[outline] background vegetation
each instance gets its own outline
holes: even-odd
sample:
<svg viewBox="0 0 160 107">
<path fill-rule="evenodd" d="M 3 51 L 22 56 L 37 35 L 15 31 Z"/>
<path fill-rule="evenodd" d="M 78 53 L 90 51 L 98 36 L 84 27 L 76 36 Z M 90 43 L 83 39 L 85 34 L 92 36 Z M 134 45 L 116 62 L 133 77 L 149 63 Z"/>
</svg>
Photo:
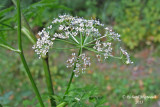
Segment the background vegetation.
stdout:
<svg viewBox="0 0 160 107">
<path fill-rule="evenodd" d="M 107 63 L 99 63 L 95 60 L 90 68 L 85 74 L 77 78 L 74 78 L 72 89 L 71 97 L 67 98 L 68 101 L 72 101 L 76 97 L 82 99 L 69 105 L 75 107 L 89 105 L 87 106 L 105 107 L 103 106 L 114 107 L 126 107 L 130 106 L 137 107 L 156 107 L 160 106 L 160 86 L 159 88 L 160 80 L 160 64 L 159 60 L 160 42 L 160 0 L 40 0 L 21 0 L 21 6 L 23 14 L 30 25 L 35 35 L 36 35 L 38 31 L 45 27 L 52 21 L 54 17 L 58 17 L 58 15 L 66 13 L 75 16 L 79 16 L 88 19 L 92 18 L 97 19 L 109 26 L 112 26 L 121 36 L 125 47 L 129 49 L 133 60 L 135 64 L 129 66 L 115 60 L 108 60 Z M 26 107 L 34 105 L 36 103 L 36 99 L 34 95 L 28 79 L 25 75 L 24 69 L 17 55 L 13 52 L 4 49 L 0 47 L 0 104 L 6 107 Z M 16 10 L 15 6 L 11 0 L 0 0 L 0 43 L 6 43 L 16 48 L 17 39 L 16 38 L 17 21 L 16 16 Z M 64 92 L 71 73 L 70 69 L 66 69 L 65 62 L 70 54 L 68 50 L 53 50 L 50 53 L 50 62 L 52 77 L 54 82 L 53 83 L 57 96 L 62 95 Z M 43 78 L 44 74 L 41 61 L 32 49 L 32 45 L 26 36 L 23 35 L 23 41 L 24 53 L 34 78 L 39 87 L 45 101 L 48 102 L 48 98 L 46 96 L 46 90 Z M 148 96 L 157 95 L 155 99 L 144 100 L 143 104 L 135 105 L 135 99 L 128 99 L 121 97 L 124 95 L 144 95 Z M 21 31 L 25 34 L 27 31 L 24 26 Z M 64 44 L 57 43 L 57 47 L 62 47 Z"/>
</svg>

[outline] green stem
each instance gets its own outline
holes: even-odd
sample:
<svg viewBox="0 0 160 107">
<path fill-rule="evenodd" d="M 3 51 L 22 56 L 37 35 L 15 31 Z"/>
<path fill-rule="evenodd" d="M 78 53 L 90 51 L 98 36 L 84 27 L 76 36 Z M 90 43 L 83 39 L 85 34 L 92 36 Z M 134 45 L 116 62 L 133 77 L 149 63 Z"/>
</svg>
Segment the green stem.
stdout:
<svg viewBox="0 0 160 107">
<path fill-rule="evenodd" d="M 35 44 L 37 39 L 36 38 L 34 35 L 34 34 L 31 28 L 24 15 L 23 14 L 22 12 L 21 14 L 22 18 L 22 22 L 23 26 L 21 30 L 22 30 L 22 34 L 23 32 L 33 44 Z M 12 0 L 13 4 L 17 7 L 16 0 Z"/>
<path fill-rule="evenodd" d="M 37 87 L 35 83 L 35 81 L 34 81 L 28 66 L 25 59 L 23 52 L 23 50 L 21 40 L 21 13 L 20 6 L 20 2 L 21 1 L 17 0 L 17 7 L 18 21 L 18 47 L 21 52 L 20 53 L 20 57 L 26 71 L 31 83 L 37 97 L 41 106 L 41 107 L 45 107 L 44 106 L 42 99 L 40 95 Z"/>
<path fill-rule="evenodd" d="M 69 82 L 67 86 L 67 88 L 63 97 L 64 100 L 66 96 L 67 95 L 72 81 L 74 74 L 74 72 L 73 72 L 74 71 L 76 67 L 76 63 L 75 62 L 74 69 L 73 69 Z"/>
<path fill-rule="evenodd" d="M 74 72 L 73 72 L 76 68 L 76 62 L 75 62 L 73 70 L 68 84 L 67 87 L 67 88 L 63 97 L 64 100 L 69 91 L 70 86 L 72 82 L 72 80 L 74 76 Z M 81 52 L 81 47 L 79 50 L 78 57 L 80 55 L 82 51 Z"/>
<path fill-rule="evenodd" d="M 7 44 L 1 44 L 0 42 L 0 46 L 7 49 L 15 52 L 20 53 L 20 50 L 16 49 L 12 47 Z"/>
<path fill-rule="evenodd" d="M 63 102 L 58 105 L 55 107 L 64 107 L 68 104 L 65 102 Z"/>
<path fill-rule="evenodd" d="M 101 39 L 109 35 L 105 35 L 105 36 L 100 37 L 87 43 L 83 45 L 86 46 L 91 43 Z"/>
<path fill-rule="evenodd" d="M 51 106 L 53 107 L 57 106 L 56 105 L 55 99 L 52 97 L 54 94 L 53 87 L 52 80 L 49 67 L 49 64 L 48 61 L 49 63 L 48 58 L 48 54 L 47 56 L 42 58 L 43 62 L 43 64 L 45 75 L 47 85 L 48 91 L 50 98 Z"/>
<path fill-rule="evenodd" d="M 74 43 L 66 40 L 56 38 L 55 41 L 60 41 L 68 43 L 69 44 L 76 45 L 78 45 Z"/>
<path fill-rule="evenodd" d="M 75 62 L 73 70 L 68 84 L 67 87 L 67 88 L 63 97 L 64 100 L 66 96 L 67 95 L 71 84 L 73 79 L 74 73 L 73 71 L 76 69 L 76 62 Z M 81 42 L 80 46 L 81 44 L 81 46 L 79 50 L 78 57 L 82 54 L 83 45 L 82 47 L 83 43 L 83 39 L 82 34 L 80 34 Z"/>
<path fill-rule="evenodd" d="M 23 34 L 25 34 L 30 41 L 34 44 L 36 43 L 36 40 L 32 37 L 34 37 L 36 36 L 32 36 L 32 31 L 31 33 L 29 29 L 26 29 L 28 28 L 23 26 L 21 30 L 22 30 Z"/>
<path fill-rule="evenodd" d="M 76 49 L 80 47 L 76 47 L 74 48 L 53 48 L 51 49 L 58 50 L 63 50 Z"/>
<path fill-rule="evenodd" d="M 26 31 L 28 31 L 27 35 L 29 36 L 27 36 L 33 44 L 35 44 L 37 40 L 37 39 L 32 30 L 27 20 L 23 14 L 22 15 L 22 20 L 24 24 L 24 27 L 22 27 L 26 29 Z M 24 34 L 27 32 L 23 31 Z"/>
<path fill-rule="evenodd" d="M 48 61 L 48 55 L 44 58 L 42 58 L 43 62 L 44 72 L 45 70 L 46 81 L 48 89 L 48 91 L 50 95 L 50 96 L 51 106 L 55 106 L 56 104 L 53 98 L 51 98 L 52 95 L 54 95 L 53 86 L 52 87 L 52 82 L 50 74 L 49 66 Z M 30 26 L 27 21 L 23 14 L 21 14 L 24 25 L 23 29 L 22 30 L 24 34 L 28 37 L 30 41 L 34 44 L 36 43 L 36 38 L 33 33 Z M 15 5 L 16 5 L 14 0 L 12 0 Z"/>
<path fill-rule="evenodd" d="M 91 48 L 85 47 L 84 48 L 88 50 L 96 53 L 99 54 L 103 55 L 105 53 L 103 52 L 99 52 Z M 109 56 L 107 57 L 111 57 L 117 59 L 122 59 L 123 58 L 123 54 L 122 53 L 121 57 Z"/>
</svg>

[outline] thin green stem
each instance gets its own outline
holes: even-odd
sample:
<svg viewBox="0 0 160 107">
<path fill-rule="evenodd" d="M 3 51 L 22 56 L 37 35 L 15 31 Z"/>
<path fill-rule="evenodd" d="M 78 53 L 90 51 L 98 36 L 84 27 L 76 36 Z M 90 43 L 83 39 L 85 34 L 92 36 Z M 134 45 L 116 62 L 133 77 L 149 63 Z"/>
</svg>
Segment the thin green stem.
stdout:
<svg viewBox="0 0 160 107">
<path fill-rule="evenodd" d="M 23 14 L 22 12 L 21 14 L 22 18 L 22 23 L 23 25 L 22 30 L 22 34 L 23 32 L 34 45 L 36 42 L 36 37 L 35 37 L 33 32 L 31 28 L 24 15 Z M 13 4 L 17 7 L 16 0 L 12 0 Z"/>
<path fill-rule="evenodd" d="M 53 96 L 54 94 L 52 83 L 50 72 L 49 67 L 48 60 L 48 56 L 48 55 L 44 57 L 46 58 L 42 58 L 43 62 L 44 72 L 45 70 L 46 82 L 48 90 L 48 91 L 50 95 L 51 106 L 56 106 L 56 104 L 53 98 L 51 98 L 52 94 Z M 24 34 L 28 37 L 30 41 L 34 44 L 36 43 L 36 38 L 33 33 L 30 26 L 27 21 L 23 14 L 21 14 L 23 21 L 24 25 L 22 30 Z M 12 0 L 15 5 L 16 5 L 15 1 L 13 0 Z"/>
<path fill-rule="evenodd" d="M 72 35 L 71 36 L 72 38 L 78 45 L 79 43 L 76 38 Z"/>
<path fill-rule="evenodd" d="M 85 44 L 88 39 L 89 36 L 88 35 L 85 39 L 83 44 Z"/>
<path fill-rule="evenodd" d="M 83 43 L 84 43 L 83 38 L 83 36 L 81 32 L 80 34 L 80 39 L 81 43 L 80 46 L 81 50 L 80 48 L 81 52 L 79 53 L 82 53 Z"/>
<path fill-rule="evenodd" d="M 53 47 L 54 50 L 63 50 L 76 49 L 80 47 L 70 48 L 55 48 Z"/>
<path fill-rule="evenodd" d="M 60 41 L 68 43 L 69 44 L 76 45 L 78 45 L 74 43 L 66 40 L 56 38 L 55 41 Z"/>
<path fill-rule="evenodd" d="M 30 30 L 23 26 L 21 30 L 22 30 L 23 34 L 25 34 L 32 43 L 35 44 L 36 42 L 36 40 L 32 37 L 36 37 L 35 36 L 31 36 L 32 34 L 30 31 Z"/>
<path fill-rule="evenodd" d="M 58 105 L 55 107 L 65 107 L 67 104 L 67 102 L 63 102 Z"/>
<path fill-rule="evenodd" d="M 21 15 L 20 4 L 20 0 L 17 0 L 17 11 L 18 19 L 17 17 L 18 21 L 18 47 L 20 51 L 21 51 L 19 55 L 20 55 L 21 60 L 23 64 L 27 74 L 29 78 L 33 88 L 38 99 L 41 106 L 42 107 L 44 107 L 44 105 L 41 97 L 37 87 L 35 83 L 35 81 L 34 81 L 28 66 L 24 56 L 23 51 L 21 39 Z"/>
<path fill-rule="evenodd" d="M 54 95 L 53 86 L 52 87 L 52 82 L 50 74 L 49 66 L 48 61 L 48 55 L 44 58 L 42 58 L 43 62 L 44 71 L 45 71 L 46 80 L 48 91 L 50 95 L 50 99 L 52 107 L 53 106 L 55 106 L 56 105 L 54 100 L 55 99 L 51 98 L 52 95 Z M 24 25 L 22 30 L 24 34 L 28 37 L 30 41 L 34 44 L 36 43 L 36 38 L 33 33 L 30 26 L 27 21 L 23 14 L 21 14 L 23 21 Z M 12 0 L 15 5 L 17 6 L 15 2 L 15 0 Z"/>
<path fill-rule="evenodd" d="M 67 87 L 67 88 L 63 97 L 64 100 L 66 96 L 69 92 L 69 89 L 72 82 L 74 76 L 74 72 L 73 72 L 76 68 L 76 62 L 75 62 L 73 70 L 68 84 Z M 83 43 L 83 39 L 81 34 L 80 33 L 81 41 L 81 46 L 79 50 L 78 57 L 82 54 L 82 52 L 83 46 L 82 48 Z"/>
<path fill-rule="evenodd" d="M 74 66 L 71 76 L 69 82 L 67 86 L 67 88 L 63 97 L 64 100 L 67 94 L 68 94 L 71 83 L 74 75 L 74 72 L 73 72 L 76 68 L 76 64 L 75 62 Z"/>
<path fill-rule="evenodd" d="M 99 52 L 91 48 L 85 47 L 84 48 L 88 50 L 96 53 L 99 54 L 103 55 L 105 53 L 103 52 Z M 110 57 L 118 59 L 122 59 L 123 55 L 122 57 L 123 53 L 121 56 L 121 57 L 109 56 L 107 57 Z"/>
<path fill-rule="evenodd" d="M 73 72 L 76 68 L 76 62 L 75 62 L 73 70 L 68 84 L 67 87 L 67 88 L 63 97 L 64 100 L 66 96 L 69 92 L 69 89 L 72 82 L 74 76 L 74 72 Z M 80 55 L 82 51 L 81 52 L 81 47 L 78 54 L 78 57 Z"/>
<path fill-rule="evenodd" d="M 50 99 L 51 105 L 53 107 L 57 106 L 56 105 L 55 99 L 52 97 L 54 94 L 53 86 L 52 81 L 51 75 L 49 67 L 49 64 L 48 61 L 49 63 L 48 58 L 48 54 L 46 57 L 42 58 L 43 62 L 43 64 L 45 75 L 46 82 L 47 86 Z"/>
<path fill-rule="evenodd" d="M 35 44 L 37 40 L 37 39 L 32 30 L 27 20 L 24 15 L 23 13 L 22 16 L 22 20 L 24 24 L 24 27 L 22 27 L 27 29 L 25 30 L 28 30 L 27 34 L 28 32 L 28 37 L 31 41 L 34 45 Z M 25 33 L 27 32 L 22 32 Z"/>
<path fill-rule="evenodd" d="M 20 53 L 20 50 L 14 48 L 8 45 L 4 44 L 1 44 L 0 42 L 0 46 L 7 49 L 15 52 Z"/>
<path fill-rule="evenodd" d="M 107 36 L 107 35 L 100 37 L 87 43 L 83 45 L 85 46 L 91 43 L 103 38 Z"/>
<path fill-rule="evenodd" d="M 41 97 L 37 87 L 35 83 L 35 81 L 34 81 L 28 66 L 27 64 L 24 56 L 22 52 L 20 55 L 20 56 L 24 67 L 26 71 L 31 83 L 35 93 L 41 106 L 41 107 L 45 107 L 43 103 L 43 101 Z"/>
</svg>

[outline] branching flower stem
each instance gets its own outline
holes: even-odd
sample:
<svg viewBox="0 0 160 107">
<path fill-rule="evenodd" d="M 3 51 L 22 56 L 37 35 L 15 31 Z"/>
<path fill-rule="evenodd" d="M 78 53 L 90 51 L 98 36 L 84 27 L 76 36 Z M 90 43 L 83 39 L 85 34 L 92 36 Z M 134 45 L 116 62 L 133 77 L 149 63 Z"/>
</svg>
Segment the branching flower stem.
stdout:
<svg viewBox="0 0 160 107">
<path fill-rule="evenodd" d="M 30 26 L 25 17 L 23 13 L 21 13 L 22 21 L 22 25 L 23 25 L 21 29 L 22 33 L 24 33 L 33 44 L 37 43 L 36 42 L 36 37 L 35 37 L 33 32 L 32 31 Z M 17 7 L 16 0 L 12 0 L 13 4 Z"/>
<path fill-rule="evenodd" d="M 60 41 L 68 43 L 69 44 L 76 45 L 78 45 L 74 43 L 66 40 L 56 38 L 55 41 Z"/>
<path fill-rule="evenodd" d="M 12 47 L 7 44 L 1 44 L 0 42 L 0 46 L 7 49 L 15 52 L 20 53 L 20 50 L 16 49 Z"/>
<path fill-rule="evenodd" d="M 107 35 L 100 37 L 87 43 L 83 45 L 86 46 L 92 43 L 93 42 L 94 42 L 103 38 L 107 36 Z"/>
<path fill-rule="evenodd" d="M 29 78 L 33 88 L 35 92 L 41 106 L 42 107 L 44 107 L 44 105 L 41 97 L 37 87 L 35 83 L 35 81 L 34 81 L 28 66 L 25 59 L 23 52 L 22 44 L 21 39 L 21 15 L 20 4 L 20 0 L 17 0 L 17 6 L 18 20 L 18 47 L 20 51 L 20 53 L 19 54 L 25 69 Z"/>
<path fill-rule="evenodd" d="M 63 97 L 64 100 L 66 96 L 69 92 L 70 86 L 72 82 L 74 75 L 75 74 L 74 71 L 76 68 L 76 64 L 75 62 L 74 66 L 71 76 L 69 82 L 67 86 L 67 88 Z M 78 58 L 82 53 L 83 47 L 83 43 L 84 43 L 82 34 L 80 32 L 80 38 L 81 40 L 80 47 L 78 55 Z"/>
<path fill-rule="evenodd" d="M 100 54 L 104 54 L 102 53 L 97 51 L 91 48 L 85 47 L 83 48 L 93 52 Z M 122 59 L 123 57 L 123 53 L 120 57 L 110 56 L 108 56 L 116 59 Z"/>
<path fill-rule="evenodd" d="M 75 62 L 74 66 L 71 76 L 69 82 L 67 86 L 67 88 L 63 97 L 64 100 L 69 91 L 70 86 L 72 82 L 74 76 L 74 72 L 73 72 L 76 68 L 76 64 Z M 82 48 L 80 48 L 79 51 L 78 55 L 79 57 L 82 52 Z"/>
</svg>

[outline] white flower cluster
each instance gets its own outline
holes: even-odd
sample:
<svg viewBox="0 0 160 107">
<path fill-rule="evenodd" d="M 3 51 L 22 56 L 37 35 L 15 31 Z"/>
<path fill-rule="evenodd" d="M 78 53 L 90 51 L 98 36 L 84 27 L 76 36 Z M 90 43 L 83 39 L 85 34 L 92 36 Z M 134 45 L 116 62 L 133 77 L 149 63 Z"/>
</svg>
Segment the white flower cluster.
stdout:
<svg viewBox="0 0 160 107">
<path fill-rule="evenodd" d="M 75 17 L 68 15 L 62 15 L 64 16 L 59 16 L 59 18 L 54 19 L 52 22 L 52 24 L 56 24 L 58 23 L 62 24 L 59 26 L 59 30 L 64 32 L 64 33 L 68 32 L 67 33 L 66 37 L 69 38 L 69 36 L 67 35 L 77 36 L 78 33 L 82 33 L 88 35 L 92 34 L 93 35 L 98 36 L 96 35 L 100 36 L 101 35 L 98 30 L 98 29 L 94 27 L 96 26 L 105 26 L 98 21 L 96 20 L 88 20 L 81 18 Z M 60 23 L 65 23 L 63 24 Z"/>
<path fill-rule="evenodd" d="M 40 58 L 42 55 L 46 55 L 46 54 L 51 46 L 53 45 L 53 40 L 54 42 L 55 38 L 66 39 L 70 37 L 68 36 L 76 36 L 80 34 L 81 33 L 84 35 L 82 36 L 86 35 L 101 36 L 101 35 L 98 30 L 95 26 L 105 26 L 98 21 L 96 20 L 88 20 L 81 18 L 75 17 L 68 15 L 62 15 L 52 21 L 52 24 L 47 27 L 47 29 L 44 28 L 41 32 L 38 33 L 38 34 L 40 37 L 37 42 L 36 45 L 33 46 L 33 48 L 35 51 L 39 56 Z M 48 31 L 52 30 L 53 27 L 51 27 L 58 24 L 60 24 L 57 30 L 59 30 L 60 33 L 49 34 L 51 33 Z"/>
<path fill-rule="evenodd" d="M 96 50 L 98 51 L 96 52 L 103 54 L 103 55 L 105 59 L 109 57 L 107 56 L 112 56 L 111 52 L 112 53 L 111 43 L 110 42 L 104 43 L 100 43 L 100 40 L 97 40 L 94 47 L 92 47 Z M 101 59 L 101 55 L 99 54 L 97 56 L 99 62 Z"/>
<path fill-rule="evenodd" d="M 92 20 L 87 20 L 83 18 L 75 17 L 68 15 L 63 15 L 56 18 L 54 19 L 51 24 L 46 28 L 45 28 L 40 32 L 37 34 L 41 37 L 37 40 L 37 43 L 32 47 L 39 56 L 39 58 L 44 55 L 46 55 L 49 50 L 53 45 L 55 39 L 68 39 L 71 41 L 72 41 L 77 45 L 82 45 L 79 47 L 84 47 L 89 46 L 89 49 L 90 48 L 93 48 L 94 52 L 96 51 L 98 60 L 99 61 L 104 57 L 103 59 L 106 59 L 111 56 L 112 57 L 113 57 L 112 53 L 111 40 L 120 41 L 120 36 L 119 34 L 114 32 L 110 27 L 106 27 L 105 29 L 104 25 L 99 22 L 99 21 L 91 19 Z M 81 56 L 76 57 L 75 54 L 75 53 L 72 54 L 72 58 L 67 60 L 67 67 L 73 67 L 75 63 L 76 68 L 74 71 L 77 77 L 81 70 L 83 73 L 87 66 L 90 66 L 90 58 L 86 57 L 86 55 L 84 54 L 79 55 Z M 121 52 L 125 55 L 127 60 L 126 61 L 127 64 L 133 63 L 130 59 L 130 57 L 128 53 L 124 50 L 121 48 L 119 48 Z M 103 31 L 101 30 L 105 30 L 105 32 L 102 36 L 100 32 L 101 31 Z M 105 40 L 107 42 L 102 41 L 101 39 Z M 82 38 L 84 38 L 83 42 L 82 39 Z M 88 39 L 88 42 L 87 40 L 85 39 Z M 93 46 L 94 47 L 90 47 L 91 46 Z"/>
<path fill-rule="evenodd" d="M 126 50 L 125 50 L 120 47 L 120 49 L 123 55 L 125 55 L 127 60 L 126 63 L 127 64 L 132 64 L 133 63 L 130 59 L 130 55 L 128 54 Z"/>
<path fill-rule="evenodd" d="M 37 34 L 41 36 L 42 37 L 38 39 L 36 45 L 35 45 L 31 48 L 35 49 L 35 51 L 39 56 L 40 59 L 41 57 L 41 55 L 46 55 L 46 54 L 49 50 L 49 48 L 53 45 L 53 41 L 55 38 L 50 39 L 49 32 L 46 32 L 45 29 L 45 28 L 40 32 Z"/>
<path fill-rule="evenodd" d="M 73 67 L 75 62 L 77 61 L 77 57 L 76 57 L 75 53 L 72 53 L 72 58 L 71 58 L 66 61 L 67 63 L 67 67 L 66 65 L 67 68 L 72 67 Z"/>
<path fill-rule="evenodd" d="M 72 53 L 72 58 L 71 58 L 66 61 L 67 63 L 67 68 L 75 66 L 75 69 L 72 71 L 75 73 L 75 77 L 79 77 L 77 76 L 80 74 L 80 70 L 83 74 L 85 72 L 86 68 L 90 66 L 91 65 L 90 61 L 90 57 L 87 57 L 84 53 L 80 55 L 77 57 L 76 57 L 75 53 Z"/>
<path fill-rule="evenodd" d="M 107 27 L 104 29 L 106 30 L 106 34 L 105 35 L 115 40 L 122 41 L 120 39 L 120 35 L 119 34 L 114 32 L 112 29 L 113 28 Z"/>
</svg>

